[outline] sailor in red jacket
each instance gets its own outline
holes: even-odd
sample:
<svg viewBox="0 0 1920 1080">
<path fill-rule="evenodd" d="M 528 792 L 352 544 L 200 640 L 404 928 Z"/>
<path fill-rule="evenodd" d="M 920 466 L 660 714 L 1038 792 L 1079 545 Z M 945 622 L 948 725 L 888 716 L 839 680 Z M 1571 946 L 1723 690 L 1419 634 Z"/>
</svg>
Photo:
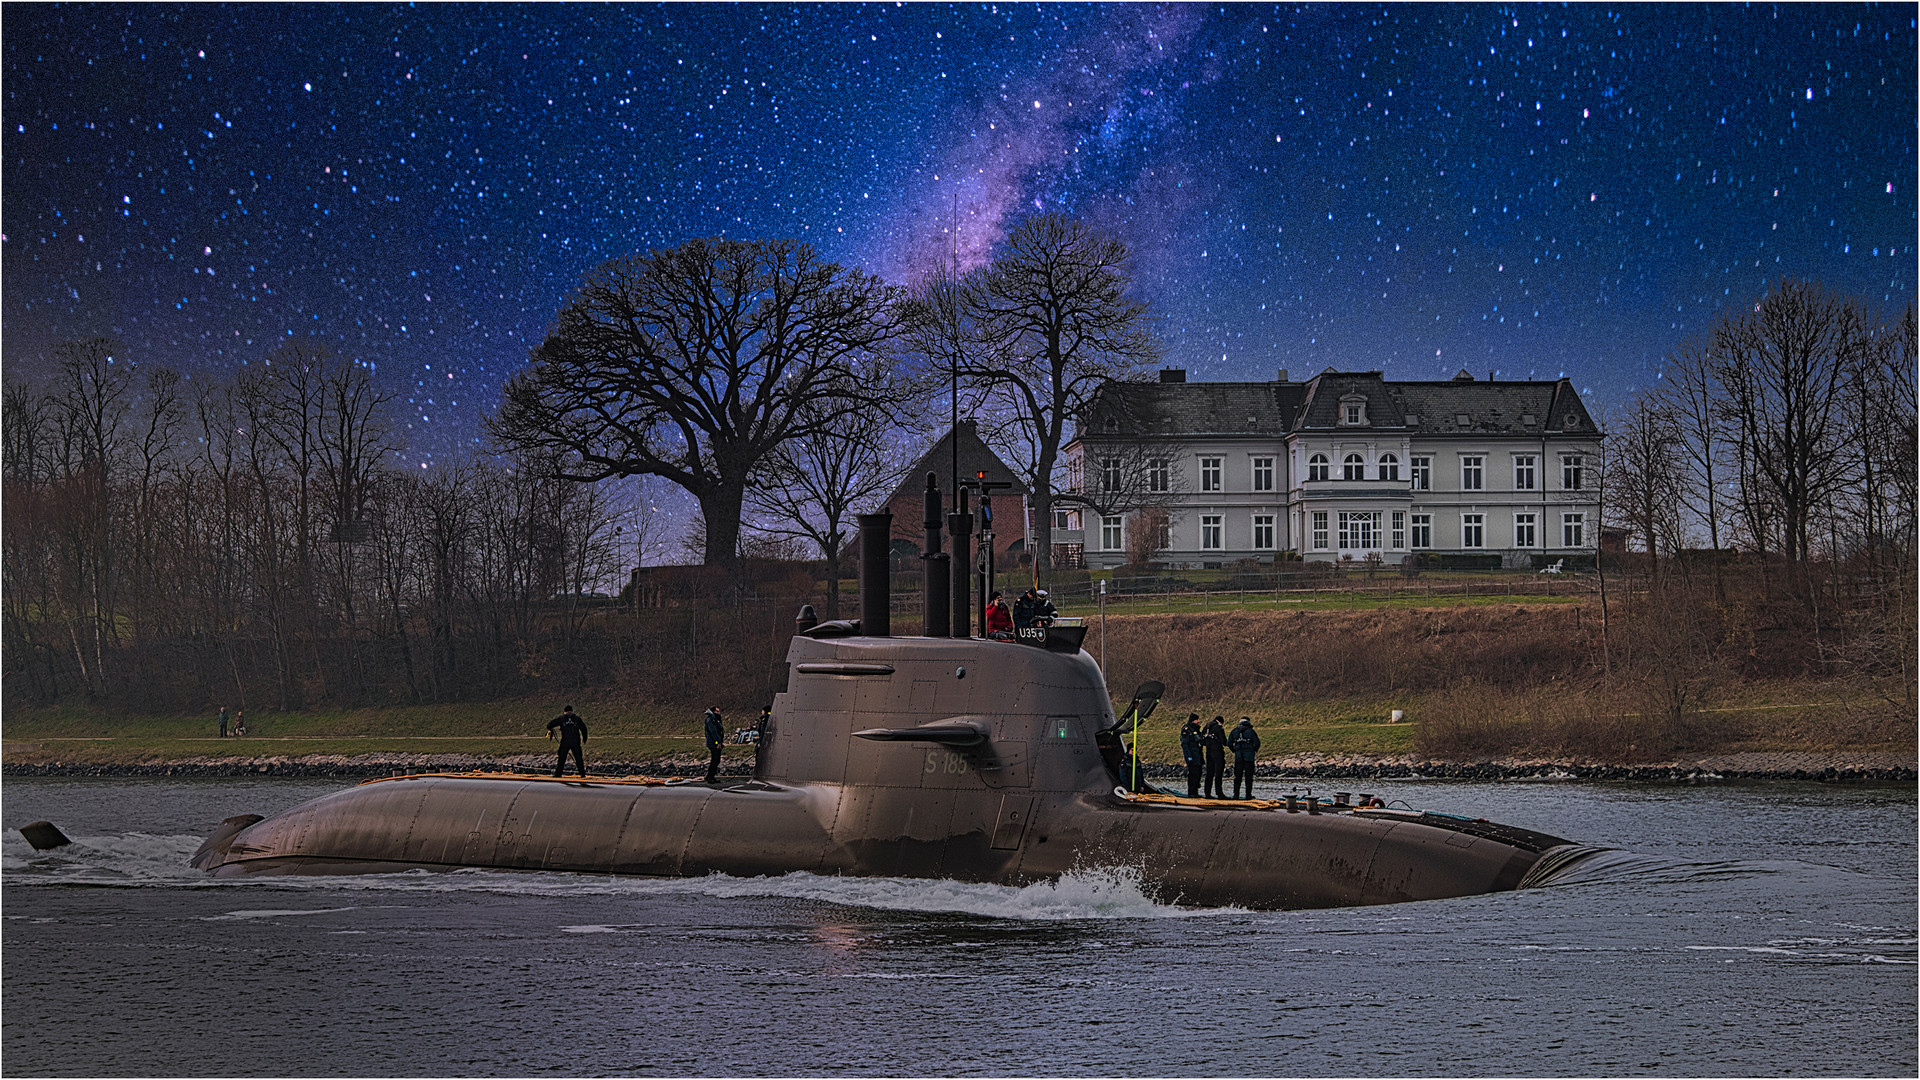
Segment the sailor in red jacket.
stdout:
<svg viewBox="0 0 1920 1080">
<path fill-rule="evenodd" d="M 1012 618 L 1001 592 L 997 590 L 993 592 L 986 611 L 986 631 L 988 637 L 1010 641 L 1014 627 Z"/>
</svg>

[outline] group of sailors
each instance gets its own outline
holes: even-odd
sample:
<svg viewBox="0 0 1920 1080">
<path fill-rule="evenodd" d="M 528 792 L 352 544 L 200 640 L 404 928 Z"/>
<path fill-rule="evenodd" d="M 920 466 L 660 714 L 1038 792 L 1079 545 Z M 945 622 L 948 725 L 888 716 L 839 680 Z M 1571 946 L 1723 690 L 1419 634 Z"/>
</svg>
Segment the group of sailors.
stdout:
<svg viewBox="0 0 1920 1080">
<path fill-rule="evenodd" d="M 1254 766 L 1261 741 L 1249 717 L 1243 716 L 1230 733 L 1225 729 L 1223 717 L 1217 716 L 1203 726 L 1197 713 L 1190 713 L 1179 734 L 1183 760 L 1187 768 L 1188 798 L 1252 799 Z M 1226 756 L 1230 750 L 1234 760 L 1233 793 L 1230 797 L 1222 791 Z"/>
<path fill-rule="evenodd" d="M 1059 614 L 1057 608 L 1050 599 L 1047 590 L 1034 587 L 1026 590 L 1009 606 L 1000 590 L 994 590 L 987 606 L 985 620 L 987 635 L 990 639 L 1008 641 L 1015 640 L 1017 631 L 1036 626 L 1049 626 Z"/>
</svg>

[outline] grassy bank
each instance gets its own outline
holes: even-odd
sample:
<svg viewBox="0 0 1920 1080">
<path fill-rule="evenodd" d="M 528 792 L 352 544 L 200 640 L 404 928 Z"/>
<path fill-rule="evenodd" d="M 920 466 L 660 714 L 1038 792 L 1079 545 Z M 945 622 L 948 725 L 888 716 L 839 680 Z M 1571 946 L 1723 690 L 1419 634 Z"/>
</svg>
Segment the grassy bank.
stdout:
<svg viewBox="0 0 1920 1080">
<path fill-rule="evenodd" d="M 1630 765 L 1689 753 L 1870 751 L 1913 754 L 1915 713 L 1886 679 L 1771 676 L 1784 645 L 1749 635 L 1738 650 L 1698 650 L 1671 631 L 1687 617 L 1615 609 L 1609 647 L 1596 605 L 1542 597 L 1509 603 L 1458 598 L 1443 606 L 1401 607 L 1398 597 L 1361 607 L 1109 615 L 1104 636 L 1094 627 L 1087 648 L 1105 657 L 1110 686 L 1121 697 L 1147 678 L 1164 682 L 1167 697 L 1140 737 L 1145 761 L 1178 761 L 1176 729 L 1187 713 L 1253 718 L 1264 739 L 1263 758 L 1306 755 L 1474 761 L 1518 755 Z M 248 710 L 248 737 L 220 740 L 214 714 L 133 716 L 72 706 L 7 710 L 3 757 L 8 764 L 71 762 L 126 764 L 222 759 L 400 754 L 465 755 L 494 760 L 548 755 L 545 722 L 569 701 L 589 720 L 592 759 L 635 763 L 700 757 L 700 704 L 677 703 L 610 687 L 555 698 L 283 712 Z M 756 708 L 735 704 L 728 727 L 747 727 Z M 729 760 L 751 756 L 748 747 L 728 747 Z M 1394 709 L 1404 710 L 1408 722 L 1387 722 Z"/>
</svg>

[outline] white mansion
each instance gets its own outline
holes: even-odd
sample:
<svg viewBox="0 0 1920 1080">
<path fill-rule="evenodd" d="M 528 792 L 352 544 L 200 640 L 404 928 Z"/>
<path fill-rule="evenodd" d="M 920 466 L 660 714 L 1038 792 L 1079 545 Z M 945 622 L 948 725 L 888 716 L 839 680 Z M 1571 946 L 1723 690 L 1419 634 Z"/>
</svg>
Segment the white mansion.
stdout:
<svg viewBox="0 0 1920 1080">
<path fill-rule="evenodd" d="M 1324 372 L 1305 382 L 1290 381 L 1284 368 L 1275 382 L 1186 383 L 1184 371 L 1169 369 L 1157 383 L 1112 383 L 1101 392 L 1065 453 L 1069 488 L 1091 506 L 1056 512 L 1053 539 L 1096 569 L 1125 564 L 1133 530 L 1154 528 L 1152 562 L 1175 567 L 1215 567 L 1247 559 L 1269 562 L 1284 551 L 1308 560 L 1378 560 L 1390 566 L 1420 552 L 1498 555 L 1503 566 L 1526 566 L 1594 552 L 1599 538 L 1597 471 L 1600 433 L 1569 381 L 1478 381 L 1464 371 L 1447 382 L 1386 381 L 1380 372 Z"/>
</svg>

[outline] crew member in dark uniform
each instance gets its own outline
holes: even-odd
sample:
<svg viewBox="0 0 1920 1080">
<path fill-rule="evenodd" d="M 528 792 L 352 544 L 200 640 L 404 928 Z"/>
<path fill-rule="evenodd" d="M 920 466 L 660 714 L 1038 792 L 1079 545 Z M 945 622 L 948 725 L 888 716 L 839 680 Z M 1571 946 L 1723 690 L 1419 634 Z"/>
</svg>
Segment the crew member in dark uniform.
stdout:
<svg viewBox="0 0 1920 1080">
<path fill-rule="evenodd" d="M 771 704 L 764 705 L 755 725 L 755 773 L 757 777 L 763 770 L 764 756 L 771 725 Z"/>
<path fill-rule="evenodd" d="M 1252 726 L 1250 718 L 1243 716 L 1227 740 L 1229 747 L 1234 751 L 1234 798 L 1253 799 L 1252 785 L 1255 760 L 1261 743 L 1260 738 Z M 1245 786 L 1245 796 L 1241 795 L 1243 779 Z"/>
<path fill-rule="evenodd" d="M 571 705 L 567 705 L 560 716 L 554 718 L 547 726 L 550 739 L 557 728 L 560 740 L 555 770 L 552 776 L 559 777 L 563 775 L 568 753 L 572 753 L 581 777 L 585 777 L 583 744 L 587 734 L 587 729 L 582 718 L 575 713 Z"/>
<path fill-rule="evenodd" d="M 1223 788 L 1225 762 L 1226 736 L 1222 717 L 1216 716 L 1202 729 L 1201 742 L 1205 752 L 1205 771 L 1204 798 L 1226 799 Z"/>
<path fill-rule="evenodd" d="M 1188 798 L 1199 798 L 1204 758 L 1201 745 L 1201 728 L 1197 713 L 1191 713 L 1179 732 L 1180 745 L 1187 774 Z"/>
<path fill-rule="evenodd" d="M 704 735 L 710 758 L 705 779 L 709 783 L 717 782 L 724 741 L 724 731 L 722 715 L 715 705 L 704 714 Z"/>
</svg>

